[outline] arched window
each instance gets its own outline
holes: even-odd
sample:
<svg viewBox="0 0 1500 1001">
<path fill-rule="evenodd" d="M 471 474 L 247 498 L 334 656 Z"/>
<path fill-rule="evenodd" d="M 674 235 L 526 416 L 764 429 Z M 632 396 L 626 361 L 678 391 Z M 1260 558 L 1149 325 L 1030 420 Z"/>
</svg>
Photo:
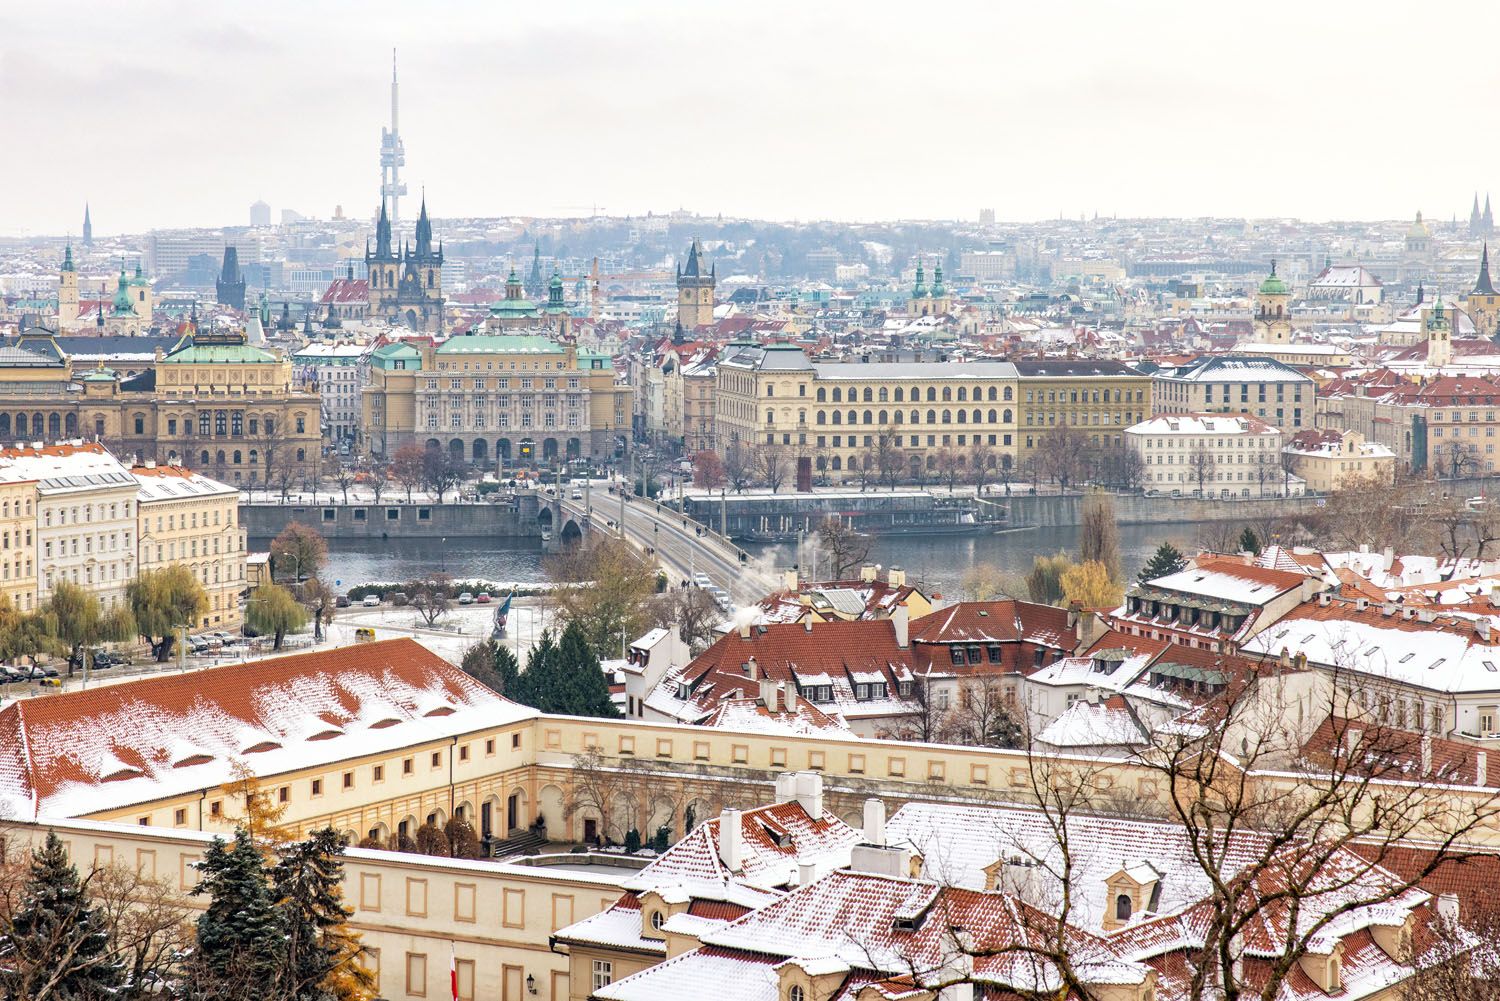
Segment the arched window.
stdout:
<svg viewBox="0 0 1500 1001">
<path fill-rule="evenodd" d="M 961 402 L 966 401 L 967 395 L 967 391 L 965 387 L 959 387 L 957 391 L 957 400 Z"/>
<path fill-rule="evenodd" d="M 838 472 L 841 468 L 841 458 L 837 455 L 832 456 L 832 469 Z"/>
<path fill-rule="evenodd" d="M 1008 402 L 1013 400 L 1013 388 L 1008 386 L 1003 389 L 1003 399 Z"/>
<path fill-rule="evenodd" d="M 218 450 L 216 454 L 216 464 L 222 467 L 225 463 L 226 455 L 224 450 Z"/>
<path fill-rule="evenodd" d="M 832 412 L 832 423 L 839 426 L 842 422 L 842 412 L 836 410 Z"/>
<path fill-rule="evenodd" d="M 841 402 L 841 389 L 838 387 L 834 387 L 832 393 L 832 402 Z"/>
<path fill-rule="evenodd" d="M 824 387 L 819 387 L 816 392 L 816 398 L 817 402 L 825 402 L 826 396 L 826 391 Z"/>
<path fill-rule="evenodd" d="M 942 389 L 942 399 L 945 403 L 951 401 L 952 395 L 951 387 L 945 385 Z"/>
<path fill-rule="evenodd" d="M 937 423 L 936 412 L 937 411 L 929 409 L 926 416 L 926 421 L 929 425 Z"/>
<path fill-rule="evenodd" d="M 903 424 L 903 412 L 898 410 L 894 412 L 894 423 L 898 425 Z"/>
<path fill-rule="evenodd" d="M 886 386 L 881 386 L 878 391 L 878 400 L 883 403 L 888 401 L 888 390 Z"/>
<path fill-rule="evenodd" d="M 237 465 L 242 464 L 242 452 L 236 449 L 233 453 L 233 463 Z"/>
<path fill-rule="evenodd" d="M 1119 921 L 1129 921 L 1132 909 L 1131 897 L 1127 894 L 1122 893 L 1116 896 L 1115 905 L 1115 918 Z"/>
<path fill-rule="evenodd" d="M 1002 418 L 1003 422 L 1008 424 L 1012 422 L 1012 412 L 1009 408 L 1003 411 Z"/>
<path fill-rule="evenodd" d="M 873 402 L 872 388 L 868 386 L 863 389 L 863 402 Z"/>
<path fill-rule="evenodd" d="M 920 424 L 920 413 L 916 410 L 912 410 L 910 413 L 910 424 Z"/>
<path fill-rule="evenodd" d="M 992 424 L 997 422 L 997 411 L 993 409 L 988 411 L 988 422 Z"/>
<path fill-rule="evenodd" d="M 958 424 L 967 424 L 967 412 L 961 409 L 957 411 Z"/>
<path fill-rule="evenodd" d="M 792 985 L 789 990 L 788 995 L 788 1001 L 805 1001 L 805 996 L 803 988 L 799 985 Z"/>
<path fill-rule="evenodd" d="M 850 410 L 847 414 L 847 424 L 853 425 L 858 423 L 858 415 L 856 411 Z"/>
<path fill-rule="evenodd" d="M 988 400 L 993 401 L 997 400 L 997 392 L 996 387 L 992 385 L 988 389 L 987 396 Z"/>
<path fill-rule="evenodd" d="M 944 424 L 948 424 L 952 423 L 952 412 L 945 409 L 942 414 L 942 421 Z"/>
<path fill-rule="evenodd" d="M 865 425 L 869 425 L 873 423 L 873 416 L 872 411 L 866 409 L 863 413 L 863 422 Z"/>
<path fill-rule="evenodd" d="M 882 427 L 888 423 L 888 413 L 884 410 L 880 410 L 878 416 L 878 422 Z"/>
<path fill-rule="evenodd" d="M 894 402 L 904 402 L 904 391 L 902 387 L 897 387 L 894 392 Z"/>
<path fill-rule="evenodd" d="M 977 424 L 981 422 L 981 412 L 977 409 L 972 412 L 972 423 Z M 993 411 L 991 414 L 991 418 L 993 421 Z"/>
<path fill-rule="evenodd" d="M 208 466 L 210 461 L 208 450 L 202 450 L 200 458 L 202 466 Z"/>
<path fill-rule="evenodd" d="M 306 458 L 305 449 L 300 447 L 297 451 L 297 455 L 296 457 L 298 462 L 304 462 Z"/>
<path fill-rule="evenodd" d="M 816 414 L 815 423 L 820 426 L 825 425 L 826 421 L 826 416 L 825 412 L 820 410 Z"/>
<path fill-rule="evenodd" d="M 936 392 L 935 387 L 929 386 L 926 391 L 926 400 L 929 402 L 936 402 Z"/>
</svg>

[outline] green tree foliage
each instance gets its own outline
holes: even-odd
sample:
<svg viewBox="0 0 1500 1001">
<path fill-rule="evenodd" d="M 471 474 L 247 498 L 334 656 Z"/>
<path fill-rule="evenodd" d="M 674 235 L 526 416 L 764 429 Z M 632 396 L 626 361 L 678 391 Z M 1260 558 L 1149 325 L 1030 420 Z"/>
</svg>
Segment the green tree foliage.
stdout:
<svg viewBox="0 0 1500 1001">
<path fill-rule="evenodd" d="M 518 677 L 507 697 L 549 713 L 614 718 L 620 715 L 613 703 L 598 659 L 589 645 L 580 626 L 571 622 L 556 642 L 549 632 L 544 634 L 529 654 L 526 670 Z"/>
<path fill-rule="evenodd" d="M 1163 541 L 1138 574 L 1137 581 L 1144 583 L 1179 572 L 1186 568 L 1187 564 L 1183 555 L 1170 541 Z"/>
<path fill-rule="evenodd" d="M 293 521 L 272 541 L 269 552 L 273 579 L 294 582 L 298 582 L 317 577 L 326 563 L 328 554 L 326 542 L 316 528 Z"/>
<path fill-rule="evenodd" d="M 650 628 L 651 618 L 650 598 L 658 589 L 655 569 L 626 544 L 617 539 L 606 538 L 591 546 L 576 546 L 548 561 L 547 569 L 553 580 L 573 585 L 558 588 L 552 595 L 557 618 L 564 623 L 578 623 L 595 654 L 601 657 L 621 656 L 622 639 L 634 639 Z"/>
<path fill-rule="evenodd" d="M 478 642 L 468 648 L 463 655 L 460 666 L 463 671 L 498 694 L 509 697 L 515 686 L 519 673 L 519 665 L 513 652 L 508 648 L 489 639 Z"/>
<path fill-rule="evenodd" d="M 207 895 L 208 905 L 197 921 L 198 945 L 193 957 L 194 978 L 205 995 L 230 995 L 245 985 L 260 985 L 264 996 L 276 996 L 286 965 L 288 942 L 284 916 L 276 905 L 261 850 L 244 829 L 237 830 L 231 843 L 215 837 L 197 865 L 202 878 L 193 892 Z"/>
<path fill-rule="evenodd" d="M 1098 488 L 1089 488 L 1083 501 L 1079 562 L 1097 562 L 1103 564 L 1111 579 L 1118 579 L 1120 573 L 1119 532 L 1113 496 Z"/>
<path fill-rule="evenodd" d="M 69 657 L 68 674 L 72 675 L 75 664 L 83 668 L 86 648 L 99 643 L 126 640 L 136 635 L 136 629 L 127 607 L 120 607 L 106 612 L 101 610 L 98 597 L 79 586 L 65 581 L 59 581 L 54 588 L 45 609 L 47 628 L 65 649 Z"/>
<path fill-rule="evenodd" d="M 1062 574 L 1073 565 L 1065 553 L 1059 553 L 1053 556 L 1037 556 L 1034 560 L 1032 569 L 1026 576 L 1024 581 L 1029 599 L 1034 602 L 1046 604 L 1058 604 L 1063 600 Z"/>
<path fill-rule="evenodd" d="M 308 612 L 285 587 L 268 583 L 256 588 L 248 603 L 247 619 L 250 626 L 262 635 L 272 635 L 274 649 L 281 650 L 286 635 L 305 626 L 308 620 Z"/>
<path fill-rule="evenodd" d="M 1262 543 L 1255 531 L 1250 526 L 1245 526 L 1239 537 L 1239 551 L 1258 555 L 1262 548 Z"/>
<path fill-rule="evenodd" d="M 353 912 L 342 904 L 343 852 L 347 844 L 345 836 L 329 828 L 315 831 L 305 840 L 282 846 L 270 876 L 285 935 L 285 994 L 296 1001 L 320 1001 L 369 997 L 376 985 L 373 975 L 359 962 L 363 951 L 357 935 L 348 930 L 347 921 Z"/>
<path fill-rule="evenodd" d="M 164 568 L 145 571 L 127 585 L 126 598 L 138 632 L 151 646 L 153 655 L 158 662 L 166 662 L 171 655 L 178 626 L 192 627 L 208 609 L 207 595 L 191 569 L 181 564 L 175 564 Z"/>
<path fill-rule="evenodd" d="M 49 831 L 44 846 L 33 852 L 19 906 L 0 938 L 0 994 L 7 998 L 43 999 L 100 998 L 111 996 L 119 984 L 122 970 L 110 950 L 106 922 L 89 897 L 87 885 L 73 866 L 55 832 Z"/>
</svg>

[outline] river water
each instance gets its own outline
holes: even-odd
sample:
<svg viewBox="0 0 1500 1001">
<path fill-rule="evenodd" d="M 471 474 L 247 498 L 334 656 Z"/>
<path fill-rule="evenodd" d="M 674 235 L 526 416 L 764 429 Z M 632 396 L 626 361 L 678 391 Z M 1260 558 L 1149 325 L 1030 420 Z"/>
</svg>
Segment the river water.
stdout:
<svg viewBox="0 0 1500 1001">
<path fill-rule="evenodd" d="M 542 542 L 512 539 L 487 540 L 470 538 L 440 543 L 434 540 L 389 539 L 331 541 L 327 578 L 341 590 L 370 581 L 403 581 L 436 571 L 460 579 L 528 583 L 544 581 Z M 879 565 L 905 567 L 910 578 L 924 583 L 928 591 L 955 598 L 961 597 L 960 583 L 966 571 L 977 563 L 993 564 L 1005 574 L 1025 574 L 1036 555 L 1076 552 L 1078 529 L 1074 527 L 1017 530 L 985 535 L 888 536 L 877 539 L 870 558 Z M 1120 527 L 1122 569 L 1131 578 L 1162 541 L 1171 541 L 1184 552 L 1191 550 L 1197 526 L 1136 525 Z M 796 563 L 795 543 L 774 543 L 747 547 L 752 554 L 781 568 Z M 270 539 L 251 539 L 251 551 L 265 551 Z"/>
</svg>

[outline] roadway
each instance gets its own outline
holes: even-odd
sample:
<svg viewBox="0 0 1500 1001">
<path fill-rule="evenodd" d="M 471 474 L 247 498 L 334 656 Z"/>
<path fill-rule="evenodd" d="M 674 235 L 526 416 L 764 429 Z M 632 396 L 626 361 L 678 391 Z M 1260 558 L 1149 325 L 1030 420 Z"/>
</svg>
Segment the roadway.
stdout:
<svg viewBox="0 0 1500 1001">
<path fill-rule="evenodd" d="M 664 507 L 658 511 L 656 503 L 627 497 L 623 509 L 624 537 L 641 550 L 654 550 L 656 562 L 666 570 L 674 582 L 692 579 L 695 573 L 704 572 L 713 583 L 726 589 L 736 607 L 752 604 L 777 587 L 775 577 L 761 566 L 740 564 L 738 547 L 687 516 Z M 591 509 L 590 522 L 592 530 L 618 535 L 622 514 L 621 496 L 590 488 L 582 500 L 562 499 L 563 508 L 576 517 Z"/>
</svg>

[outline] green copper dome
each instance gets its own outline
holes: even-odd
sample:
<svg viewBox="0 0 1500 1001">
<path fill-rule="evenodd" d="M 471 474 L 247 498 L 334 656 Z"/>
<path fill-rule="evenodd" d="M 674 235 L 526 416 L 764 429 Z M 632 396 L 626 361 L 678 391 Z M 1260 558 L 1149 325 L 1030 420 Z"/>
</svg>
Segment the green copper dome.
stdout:
<svg viewBox="0 0 1500 1001">
<path fill-rule="evenodd" d="M 133 313 L 134 309 L 128 286 L 128 281 L 123 267 L 118 280 L 117 290 L 112 301 L 114 313 Z"/>
<path fill-rule="evenodd" d="M 129 283 L 132 286 L 144 286 L 148 283 L 143 273 L 139 260 L 136 265 L 134 274 Z"/>
<path fill-rule="evenodd" d="M 71 272 L 76 270 L 70 242 L 66 247 L 65 252 L 65 256 L 61 269 L 66 272 Z"/>
<path fill-rule="evenodd" d="M 1289 287 L 1276 275 L 1276 265 L 1274 259 L 1271 264 L 1271 271 L 1259 287 L 1259 295 L 1290 295 Z"/>
</svg>

